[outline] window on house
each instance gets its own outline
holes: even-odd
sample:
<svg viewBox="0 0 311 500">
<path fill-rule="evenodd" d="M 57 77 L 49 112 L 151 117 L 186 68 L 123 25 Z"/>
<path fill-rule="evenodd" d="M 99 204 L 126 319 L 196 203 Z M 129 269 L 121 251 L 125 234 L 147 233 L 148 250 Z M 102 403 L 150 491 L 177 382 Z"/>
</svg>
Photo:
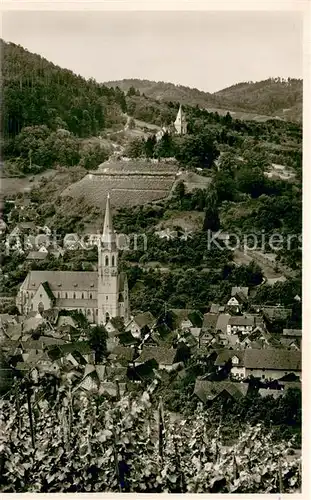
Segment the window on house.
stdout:
<svg viewBox="0 0 311 500">
<path fill-rule="evenodd" d="M 92 299 L 92 293 L 90 293 L 90 299 Z"/>
<path fill-rule="evenodd" d="M 107 255 L 105 258 L 105 266 L 109 266 L 109 260 Z"/>
<path fill-rule="evenodd" d="M 65 296 L 66 300 L 68 297 L 68 293 L 66 291 Z"/>
<path fill-rule="evenodd" d="M 112 266 L 115 266 L 115 257 L 113 254 L 112 259 Z"/>
<path fill-rule="evenodd" d="M 87 310 L 87 315 L 90 315 L 91 313 L 90 309 Z"/>
<path fill-rule="evenodd" d="M 264 375 L 263 373 L 262 378 L 265 379 L 265 374 Z"/>
<path fill-rule="evenodd" d="M 60 297 L 60 293 L 59 291 L 57 295 L 58 297 L 59 299 Z"/>
<path fill-rule="evenodd" d="M 73 297 L 75 300 L 76 296 L 75 291 L 73 294 Z"/>
<path fill-rule="evenodd" d="M 108 296 L 106 296 L 106 301 L 108 301 Z"/>
<path fill-rule="evenodd" d="M 82 292 L 81 298 L 84 299 L 84 293 Z"/>
</svg>

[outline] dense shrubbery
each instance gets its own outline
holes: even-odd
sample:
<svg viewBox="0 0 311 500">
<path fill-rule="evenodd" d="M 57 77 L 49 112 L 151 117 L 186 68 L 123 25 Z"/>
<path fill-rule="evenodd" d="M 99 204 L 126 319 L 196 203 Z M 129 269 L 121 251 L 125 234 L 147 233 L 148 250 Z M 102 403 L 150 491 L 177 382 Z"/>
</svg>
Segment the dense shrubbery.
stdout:
<svg viewBox="0 0 311 500">
<path fill-rule="evenodd" d="M 15 391 L 15 396 L 6 401 L 0 399 L 1 478 L 0 487 L 2 492 L 115 492 L 119 491 L 159 493 L 163 492 L 180 493 L 184 492 L 195 493 L 259 493 L 296 492 L 301 488 L 300 459 L 294 457 L 290 462 L 287 456 L 289 444 L 285 441 L 273 445 L 271 436 L 263 431 L 261 426 L 249 427 L 229 449 L 221 447 L 221 427 L 217 435 L 210 427 L 211 420 L 208 412 L 199 411 L 190 418 L 175 424 L 159 411 L 161 426 L 156 424 L 154 408 L 147 393 L 139 400 L 126 397 L 115 403 L 103 398 L 98 402 L 95 397 L 88 399 L 84 393 L 72 393 L 68 387 L 60 386 L 57 391 L 51 385 L 51 393 L 47 395 L 47 382 L 44 390 L 39 386 L 35 389 L 31 404 L 33 427 L 31 431 L 25 391 Z"/>
</svg>

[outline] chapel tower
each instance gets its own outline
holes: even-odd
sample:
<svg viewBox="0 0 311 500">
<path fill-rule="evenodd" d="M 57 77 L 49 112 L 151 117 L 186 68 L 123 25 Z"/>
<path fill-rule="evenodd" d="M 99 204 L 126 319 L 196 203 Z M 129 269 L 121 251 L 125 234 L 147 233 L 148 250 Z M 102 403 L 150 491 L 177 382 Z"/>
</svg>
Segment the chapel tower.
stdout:
<svg viewBox="0 0 311 500">
<path fill-rule="evenodd" d="M 105 324 L 110 318 L 120 316 L 119 303 L 119 288 L 118 265 L 118 251 L 117 247 L 116 234 L 113 228 L 110 204 L 110 198 L 108 193 L 103 231 L 98 248 L 98 293 L 97 297 L 98 305 L 98 324 Z"/>
<path fill-rule="evenodd" d="M 178 113 L 176 119 L 174 123 L 175 130 L 177 134 L 182 135 L 186 134 L 187 132 L 187 124 L 184 113 L 183 114 L 182 106 L 180 105 Z"/>
</svg>

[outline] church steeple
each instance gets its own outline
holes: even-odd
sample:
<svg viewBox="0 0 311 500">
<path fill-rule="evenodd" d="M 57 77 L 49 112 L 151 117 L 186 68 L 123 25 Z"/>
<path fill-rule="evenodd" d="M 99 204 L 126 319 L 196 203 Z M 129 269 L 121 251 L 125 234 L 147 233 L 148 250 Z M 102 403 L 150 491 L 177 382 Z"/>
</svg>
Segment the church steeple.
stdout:
<svg viewBox="0 0 311 500">
<path fill-rule="evenodd" d="M 108 192 L 108 194 L 106 202 L 106 206 L 105 215 L 103 230 L 102 237 L 102 242 L 105 246 L 109 246 L 115 243 L 115 233 L 113 227 L 111 211 L 110 204 L 110 196 Z"/>
<path fill-rule="evenodd" d="M 180 135 L 188 133 L 187 132 L 187 123 L 182 109 L 182 105 L 180 103 L 180 105 L 176 119 L 174 123 L 175 128 L 176 132 Z"/>
</svg>

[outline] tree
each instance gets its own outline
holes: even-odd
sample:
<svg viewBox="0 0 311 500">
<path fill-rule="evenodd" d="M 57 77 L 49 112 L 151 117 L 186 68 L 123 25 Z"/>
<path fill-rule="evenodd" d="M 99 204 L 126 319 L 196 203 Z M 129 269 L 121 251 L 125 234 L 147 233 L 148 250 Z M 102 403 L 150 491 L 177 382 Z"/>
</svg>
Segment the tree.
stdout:
<svg viewBox="0 0 311 500">
<path fill-rule="evenodd" d="M 218 201 L 217 193 L 214 187 L 212 186 L 207 195 L 206 201 L 206 205 L 205 216 L 203 226 L 203 230 L 206 231 L 211 230 L 209 231 L 215 232 L 219 230 L 220 226 L 220 222 L 217 203 Z"/>
<path fill-rule="evenodd" d="M 197 135 L 190 135 L 186 136 L 180 140 L 175 155 L 177 160 L 183 165 L 192 167 L 211 168 L 214 162 L 219 155 L 219 151 L 216 145 L 214 138 L 210 135 L 208 135 L 205 131 Z"/>
<path fill-rule="evenodd" d="M 130 158 L 138 158 L 143 156 L 145 146 L 145 142 L 144 139 L 139 138 L 135 138 L 128 144 L 125 150 L 125 156 L 127 156 Z"/>
<path fill-rule="evenodd" d="M 101 363 L 107 354 L 107 341 L 108 335 L 107 330 L 102 326 L 98 325 L 89 329 L 88 336 L 88 341 L 92 349 L 95 353 L 95 363 Z"/>
<path fill-rule="evenodd" d="M 130 86 L 129 90 L 128 88 L 127 96 L 129 97 L 136 96 L 136 89 L 132 86 Z"/>
<path fill-rule="evenodd" d="M 226 152 L 220 156 L 218 166 L 221 173 L 225 173 L 228 176 L 232 178 L 234 177 L 234 173 L 236 169 L 238 163 L 239 163 L 234 155 L 230 152 Z"/>
<path fill-rule="evenodd" d="M 144 145 L 144 151 L 147 158 L 153 158 L 154 156 L 155 149 L 156 143 L 156 139 L 155 135 L 151 135 L 153 136 L 147 138 Z"/>
<path fill-rule="evenodd" d="M 157 144 L 155 148 L 155 157 L 160 158 L 169 158 L 174 156 L 174 143 L 171 135 L 167 132 L 166 131 L 161 139 Z"/>
<path fill-rule="evenodd" d="M 264 192 L 265 188 L 265 178 L 263 173 L 261 169 L 257 167 L 253 168 L 249 168 L 248 166 L 244 166 L 238 173 L 237 178 L 237 185 L 239 190 L 245 193 L 250 194 L 252 198 L 258 198 Z"/>
<path fill-rule="evenodd" d="M 225 201 L 226 200 L 231 201 L 235 201 L 237 197 L 237 192 L 236 183 L 233 177 L 225 171 L 221 170 L 221 171 L 216 173 L 213 183 L 216 190 L 219 202 Z"/>
</svg>

